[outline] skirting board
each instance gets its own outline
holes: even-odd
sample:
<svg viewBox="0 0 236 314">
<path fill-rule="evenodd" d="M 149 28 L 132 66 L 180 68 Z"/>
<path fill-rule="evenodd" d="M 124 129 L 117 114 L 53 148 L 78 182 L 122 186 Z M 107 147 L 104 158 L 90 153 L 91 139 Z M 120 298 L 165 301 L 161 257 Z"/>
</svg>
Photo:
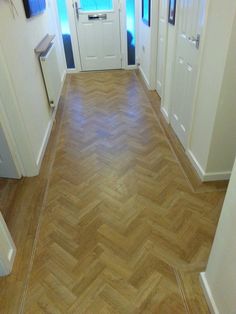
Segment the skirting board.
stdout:
<svg viewBox="0 0 236 314">
<path fill-rule="evenodd" d="M 53 125 L 54 122 L 57 109 L 57 105 L 54 110 L 51 118 L 48 124 L 42 144 L 38 155 L 37 162 L 38 173 L 39 173 L 41 165 L 46 149 L 49 139 Z M 62 91 L 62 90 L 66 76 L 66 71 L 65 71 L 62 77 L 61 82 L 62 82 L 60 92 L 60 96 Z"/>
<path fill-rule="evenodd" d="M 206 299 L 208 306 L 210 310 L 211 314 L 220 314 L 220 313 L 217 307 L 212 294 L 211 291 L 211 290 L 208 284 L 205 273 L 200 273 L 200 282 Z"/>
<path fill-rule="evenodd" d="M 189 159 L 193 166 L 197 172 L 202 182 L 218 181 L 225 180 L 229 180 L 231 175 L 231 171 L 223 172 L 217 172 L 207 173 L 204 171 L 194 155 L 191 150 L 188 149 L 186 152 Z"/>
<path fill-rule="evenodd" d="M 150 84 L 144 72 L 145 71 L 143 71 L 141 66 L 139 66 L 139 70 L 146 85 L 149 91 L 150 90 L 151 90 Z"/>
</svg>

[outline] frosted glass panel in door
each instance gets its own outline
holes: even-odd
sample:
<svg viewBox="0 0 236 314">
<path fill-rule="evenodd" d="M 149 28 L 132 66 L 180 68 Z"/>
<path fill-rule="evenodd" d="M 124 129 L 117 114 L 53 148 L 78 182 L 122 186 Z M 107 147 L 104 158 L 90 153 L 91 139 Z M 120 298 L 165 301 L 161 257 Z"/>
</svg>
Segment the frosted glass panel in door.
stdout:
<svg viewBox="0 0 236 314">
<path fill-rule="evenodd" d="M 81 11 L 109 11 L 113 9 L 113 0 L 80 0 Z"/>
</svg>

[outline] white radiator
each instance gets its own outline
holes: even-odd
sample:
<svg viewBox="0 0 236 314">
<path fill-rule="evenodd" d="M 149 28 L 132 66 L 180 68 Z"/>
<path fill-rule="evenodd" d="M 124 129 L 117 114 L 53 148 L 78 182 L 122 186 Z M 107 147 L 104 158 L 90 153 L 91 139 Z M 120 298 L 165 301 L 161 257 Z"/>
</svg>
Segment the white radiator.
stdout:
<svg viewBox="0 0 236 314">
<path fill-rule="evenodd" d="M 39 58 L 40 59 L 41 67 L 48 98 L 50 106 L 52 107 L 56 107 L 59 101 L 61 88 L 61 77 L 58 65 L 57 57 L 56 53 L 55 44 L 51 43 L 46 51 L 41 54 Z"/>
</svg>

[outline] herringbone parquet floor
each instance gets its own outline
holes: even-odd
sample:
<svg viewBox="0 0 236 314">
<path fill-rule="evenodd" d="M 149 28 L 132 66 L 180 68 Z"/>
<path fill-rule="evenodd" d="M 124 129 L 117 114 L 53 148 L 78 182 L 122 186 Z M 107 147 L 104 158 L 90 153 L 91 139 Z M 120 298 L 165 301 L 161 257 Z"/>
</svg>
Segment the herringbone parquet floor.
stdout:
<svg viewBox="0 0 236 314">
<path fill-rule="evenodd" d="M 157 313 L 162 314 L 209 313 L 198 283 L 198 272 L 204 269 L 208 258 L 224 193 L 217 191 L 203 193 L 194 191 L 185 176 L 165 137 L 139 81 L 134 72 L 114 71 L 110 72 L 90 73 L 68 76 L 62 97 L 63 113 L 47 197 L 39 227 L 35 255 L 25 297 L 24 313 L 91 313 Z"/>
</svg>

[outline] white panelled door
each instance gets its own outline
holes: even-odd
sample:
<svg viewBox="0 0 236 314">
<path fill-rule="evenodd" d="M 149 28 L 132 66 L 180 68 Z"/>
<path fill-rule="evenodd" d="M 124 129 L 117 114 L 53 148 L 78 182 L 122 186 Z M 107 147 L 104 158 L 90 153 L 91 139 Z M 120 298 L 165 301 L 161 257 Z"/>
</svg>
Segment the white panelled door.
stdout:
<svg viewBox="0 0 236 314">
<path fill-rule="evenodd" d="M 178 23 L 177 44 L 175 66 L 175 72 L 173 86 L 173 95 L 172 102 L 173 104 L 171 116 L 171 124 L 184 147 L 186 148 L 188 141 L 191 123 L 194 97 L 196 86 L 197 76 L 199 61 L 199 50 L 201 43 L 201 38 L 205 20 L 206 0 L 179 0 L 178 9 Z"/>
<path fill-rule="evenodd" d="M 79 3 L 75 2 L 75 9 L 77 21 L 78 38 L 80 51 L 81 62 L 82 70 L 85 71 L 98 70 L 119 69 L 122 67 L 121 50 L 120 25 L 120 19 L 119 0 L 80 0 Z"/>
<path fill-rule="evenodd" d="M 164 71 L 165 61 L 166 39 L 168 21 L 167 20 L 167 13 L 168 1 L 166 0 L 160 0 L 159 3 L 159 11 L 158 32 L 158 42 L 157 63 L 157 76 L 156 89 L 160 97 L 162 97 L 162 88 Z"/>
</svg>

